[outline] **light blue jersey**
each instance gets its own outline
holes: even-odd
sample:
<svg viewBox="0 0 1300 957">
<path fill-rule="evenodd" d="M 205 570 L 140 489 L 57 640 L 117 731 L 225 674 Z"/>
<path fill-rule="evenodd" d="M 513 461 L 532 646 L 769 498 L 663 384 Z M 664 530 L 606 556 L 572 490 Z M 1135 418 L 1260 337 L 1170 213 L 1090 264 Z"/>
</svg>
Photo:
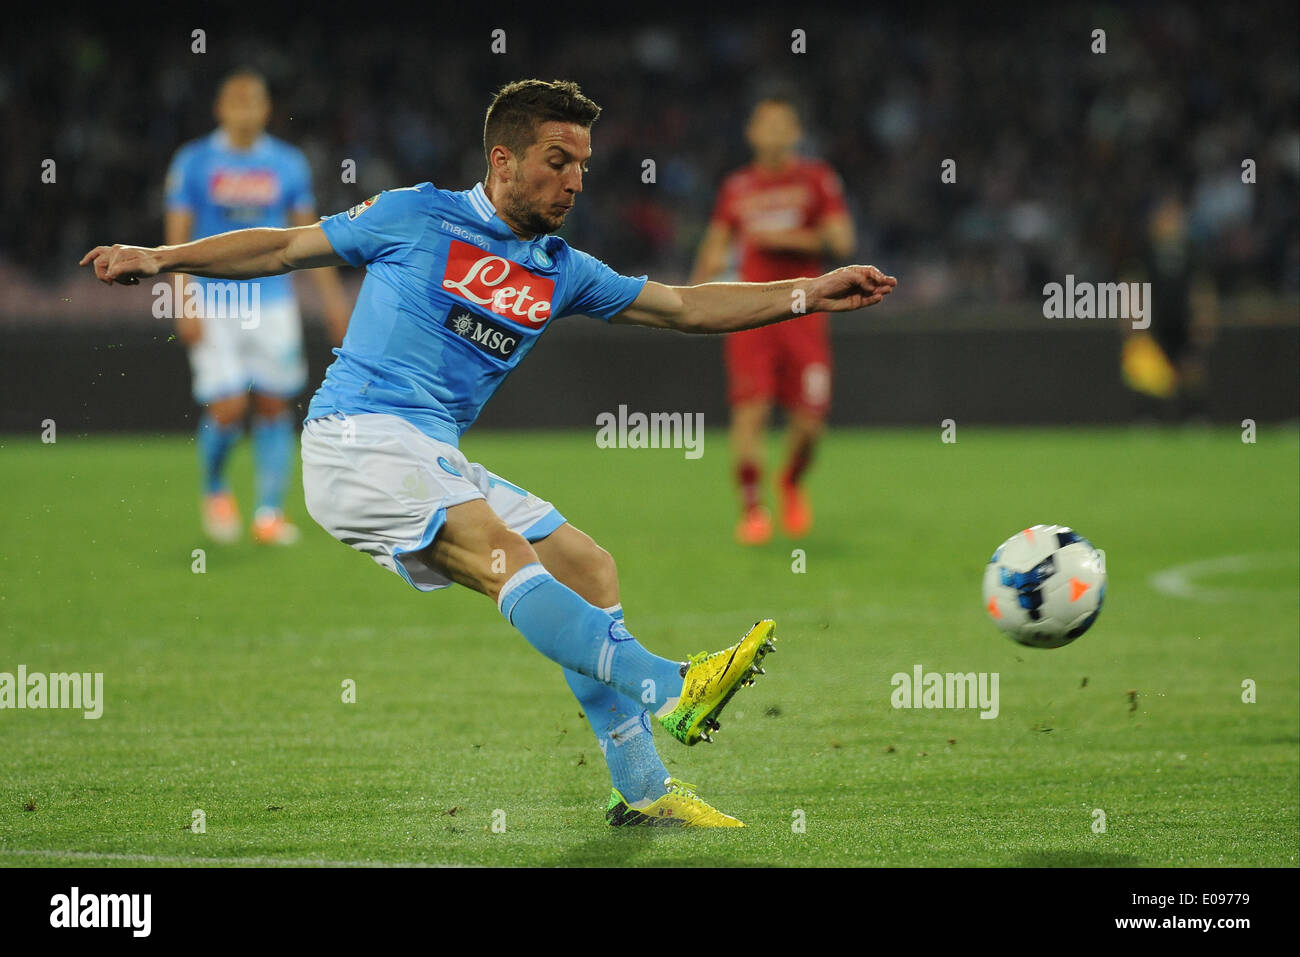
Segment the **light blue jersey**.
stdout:
<svg viewBox="0 0 1300 957">
<path fill-rule="evenodd" d="M 455 445 L 514 367 L 526 356 L 550 322 L 565 315 L 584 314 L 609 320 L 639 295 L 648 277 L 628 278 L 552 235 L 521 242 L 496 212 L 480 184 L 468 191 L 450 192 L 427 184 L 386 191 L 346 212 L 324 218 L 322 227 L 335 252 L 352 265 L 368 267 L 342 346 L 308 409 L 307 419 L 342 413 L 387 413 L 403 418 L 434 439 Z"/>
<path fill-rule="evenodd" d="M 284 228 L 290 224 L 289 215 L 294 212 L 311 212 L 314 208 L 309 164 L 300 150 L 272 136 L 263 133 L 248 150 L 235 150 L 221 129 L 183 146 L 176 154 L 169 169 L 166 184 L 166 207 L 168 211 L 188 211 L 194 215 L 193 239 L 203 238 L 232 230 L 256 227 Z M 294 295 L 289 275 L 282 275 L 247 281 L 260 287 L 259 295 L 262 305 L 274 303 Z M 229 281 L 190 277 L 200 284 Z"/>
</svg>

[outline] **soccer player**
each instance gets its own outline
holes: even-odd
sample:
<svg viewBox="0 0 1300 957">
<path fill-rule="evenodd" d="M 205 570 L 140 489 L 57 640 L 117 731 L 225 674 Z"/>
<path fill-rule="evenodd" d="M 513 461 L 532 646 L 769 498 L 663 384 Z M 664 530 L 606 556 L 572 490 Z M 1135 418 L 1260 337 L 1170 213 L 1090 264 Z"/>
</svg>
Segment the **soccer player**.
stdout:
<svg viewBox="0 0 1300 957">
<path fill-rule="evenodd" d="M 741 686 L 751 683 L 772 643 L 773 621 L 760 621 L 735 645 L 713 655 L 699 654 L 682 663 L 651 654 L 625 625 L 614 559 L 549 503 L 466 458 L 458 443 L 485 403 L 553 321 L 570 314 L 693 333 L 726 332 L 787 320 L 798 290 L 814 309 L 851 310 L 878 303 L 897 283 L 872 266 L 850 266 L 819 277 L 760 284 L 712 284 L 676 287 L 624 276 L 554 236 L 579 197 L 591 149 L 591 127 L 601 110 L 570 81 L 523 80 L 501 87 L 487 112 L 483 139 L 488 168 L 484 181 L 465 191 L 442 190 L 429 183 L 388 191 L 312 227 L 243 230 L 173 247 L 98 246 L 83 257 L 101 281 L 130 283 L 166 270 L 240 279 L 326 265 L 367 264 L 367 273 L 342 347 L 310 405 L 302 439 L 303 478 L 309 512 L 325 529 L 424 592 L 459 584 L 485 594 L 536 649 L 559 665 L 597 736 L 614 788 L 605 814 L 611 825 L 666 824 L 740 826 L 668 774 L 653 745 L 651 717 L 687 746 L 712 739 L 722 709 Z"/>
<path fill-rule="evenodd" d="M 297 539 L 297 528 L 284 517 L 283 503 L 292 463 L 295 428 L 288 406 L 302 391 L 307 379 L 300 318 L 290 279 L 280 276 L 217 285 L 179 275 L 175 278 L 178 337 L 187 345 L 193 377 L 193 396 L 202 408 L 197 434 L 203 493 L 201 509 L 204 529 L 212 539 L 229 544 L 242 534 L 239 510 L 224 473 L 229 454 L 243 433 L 251 389 L 256 498 L 252 536 L 260 544 L 289 544 Z M 264 78 L 252 70 L 240 68 L 223 79 L 213 108 L 219 127 L 206 137 L 183 145 L 171 163 L 166 182 L 165 238 L 168 246 L 245 227 L 301 226 L 316 223 L 309 166 L 301 151 L 264 132 L 272 106 Z M 342 342 L 349 312 L 335 269 L 312 270 L 335 344 Z"/>
<path fill-rule="evenodd" d="M 822 273 L 828 259 L 846 259 L 856 247 L 853 226 L 844 204 L 839 176 L 825 163 L 799 157 L 794 151 L 803 134 L 794 103 L 780 96 L 767 96 L 755 105 L 745 132 L 753 154 L 753 163 L 726 176 L 698 255 L 690 282 L 706 283 L 727 269 L 732 242 L 739 242 L 739 277 L 746 282 L 763 282 Z M 760 545 L 771 539 L 773 525 L 761 491 L 764 437 L 774 401 L 785 407 L 788 417 L 788 458 L 778 480 L 783 530 L 794 539 L 805 535 L 812 525 L 812 510 L 800 484 L 810 463 L 829 408 L 831 393 L 831 360 L 827 312 L 813 311 L 789 322 L 733 333 L 724 342 L 731 421 L 730 440 L 743 510 L 735 534 L 741 544 Z"/>
</svg>

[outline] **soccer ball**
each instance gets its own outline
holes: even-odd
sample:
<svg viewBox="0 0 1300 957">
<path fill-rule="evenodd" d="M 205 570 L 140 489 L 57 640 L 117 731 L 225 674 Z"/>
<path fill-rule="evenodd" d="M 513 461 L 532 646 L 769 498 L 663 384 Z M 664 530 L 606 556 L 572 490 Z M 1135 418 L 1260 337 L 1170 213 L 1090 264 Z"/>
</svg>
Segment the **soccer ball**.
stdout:
<svg viewBox="0 0 1300 957">
<path fill-rule="evenodd" d="M 1097 619 L 1105 596 L 1106 580 L 1104 553 L 1068 527 L 1053 525 L 1035 525 L 1013 536 L 998 547 L 987 565 L 983 581 L 984 606 L 996 625 L 1014 640 L 1029 647 L 1056 648 L 1069 643 L 1084 633 Z"/>
</svg>

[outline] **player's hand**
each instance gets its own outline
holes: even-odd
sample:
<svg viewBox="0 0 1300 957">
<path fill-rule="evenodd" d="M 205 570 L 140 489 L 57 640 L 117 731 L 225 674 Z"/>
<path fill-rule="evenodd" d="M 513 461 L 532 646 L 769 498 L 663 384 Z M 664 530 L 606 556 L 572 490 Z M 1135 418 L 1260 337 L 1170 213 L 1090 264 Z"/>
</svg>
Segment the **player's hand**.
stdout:
<svg viewBox="0 0 1300 957">
<path fill-rule="evenodd" d="M 837 312 L 854 310 L 879 303 L 897 284 L 896 278 L 884 274 L 874 266 L 853 265 L 839 268 L 819 277 L 806 286 L 807 312 Z"/>
<path fill-rule="evenodd" d="M 97 279 L 107 284 L 118 283 L 128 285 L 138 284 L 140 278 L 155 276 L 161 271 L 162 265 L 158 252 L 154 249 L 116 244 L 110 246 L 97 246 L 82 257 L 79 265 L 92 265 Z"/>
</svg>

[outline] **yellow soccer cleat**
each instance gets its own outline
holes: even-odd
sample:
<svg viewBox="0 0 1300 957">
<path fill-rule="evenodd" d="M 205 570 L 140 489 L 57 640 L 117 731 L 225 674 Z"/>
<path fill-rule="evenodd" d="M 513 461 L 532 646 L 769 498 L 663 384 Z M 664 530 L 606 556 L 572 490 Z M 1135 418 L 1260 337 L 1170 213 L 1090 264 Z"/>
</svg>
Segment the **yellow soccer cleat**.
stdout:
<svg viewBox="0 0 1300 957">
<path fill-rule="evenodd" d="M 642 808 L 631 807 L 617 789 L 613 790 L 606 812 L 606 818 L 612 827 L 642 826 L 661 827 L 744 827 L 743 822 L 719 811 L 698 797 L 694 786 L 670 777 L 665 782 L 667 793 Z"/>
<path fill-rule="evenodd" d="M 680 741 L 691 747 L 701 740 L 712 743 L 710 733 L 720 729 L 718 716 L 740 687 L 753 684 L 756 675 L 766 674 L 761 665 L 764 656 L 773 649 L 775 623 L 771 620 L 760 620 L 738 644 L 711 655 L 701 653 L 691 657 L 685 671 L 682 691 L 671 710 L 656 716 L 664 728 Z M 664 707 L 674 703 L 671 699 Z"/>
</svg>

